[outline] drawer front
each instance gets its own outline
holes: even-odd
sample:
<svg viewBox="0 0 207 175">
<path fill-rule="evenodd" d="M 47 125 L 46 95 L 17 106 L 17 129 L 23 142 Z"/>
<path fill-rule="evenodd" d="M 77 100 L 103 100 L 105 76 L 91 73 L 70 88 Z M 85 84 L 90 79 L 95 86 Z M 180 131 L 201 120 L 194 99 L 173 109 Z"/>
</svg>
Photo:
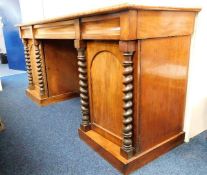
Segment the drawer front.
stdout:
<svg viewBox="0 0 207 175">
<path fill-rule="evenodd" d="M 69 20 L 71 21 L 66 21 L 53 23 L 41 25 L 34 25 L 34 34 L 35 38 L 40 39 L 45 39 L 43 38 L 50 39 L 74 39 L 75 37 L 75 31 L 74 20 Z"/>
<path fill-rule="evenodd" d="M 137 21 L 138 19 L 137 26 L 138 24 L 137 37 L 139 39 L 154 38 L 158 37 L 179 36 L 184 35 L 188 35 L 192 34 L 193 30 L 195 17 L 196 13 L 192 12 L 183 12 L 163 11 L 138 11 L 138 16 Z"/>
</svg>

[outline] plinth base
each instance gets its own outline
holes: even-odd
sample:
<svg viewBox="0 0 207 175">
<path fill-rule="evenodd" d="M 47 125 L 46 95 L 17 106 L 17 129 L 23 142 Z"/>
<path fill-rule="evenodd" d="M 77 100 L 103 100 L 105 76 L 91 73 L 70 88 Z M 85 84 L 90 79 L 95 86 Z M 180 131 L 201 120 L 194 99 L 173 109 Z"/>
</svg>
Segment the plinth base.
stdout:
<svg viewBox="0 0 207 175">
<path fill-rule="evenodd" d="M 35 90 L 31 90 L 27 89 L 26 91 L 26 95 L 39 105 L 42 106 L 44 106 L 54 103 L 66 100 L 76 97 L 79 97 L 79 93 L 75 92 L 70 92 L 54 96 L 49 97 L 45 97 L 41 98 L 39 96 Z"/>
<path fill-rule="evenodd" d="M 83 140 L 90 146 L 99 154 L 106 160 L 110 163 L 122 173 L 126 175 L 139 168 L 163 154 L 176 147 L 184 142 L 184 132 L 182 132 L 159 144 L 146 151 L 136 155 L 129 159 L 128 160 L 121 156 L 120 153 L 120 147 L 117 145 L 108 140 L 99 134 L 92 130 L 85 132 L 80 129 L 79 130 L 79 135 L 82 140 Z"/>
</svg>

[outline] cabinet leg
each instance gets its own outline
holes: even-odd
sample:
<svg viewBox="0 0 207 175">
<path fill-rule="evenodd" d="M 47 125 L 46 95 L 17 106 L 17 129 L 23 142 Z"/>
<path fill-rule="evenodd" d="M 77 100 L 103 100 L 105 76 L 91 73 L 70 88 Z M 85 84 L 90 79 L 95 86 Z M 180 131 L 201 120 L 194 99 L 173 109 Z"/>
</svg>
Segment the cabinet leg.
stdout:
<svg viewBox="0 0 207 175">
<path fill-rule="evenodd" d="M 26 39 L 23 40 L 24 48 L 24 53 L 25 57 L 26 67 L 28 78 L 29 86 L 28 84 L 28 89 L 34 89 L 34 86 L 32 73 L 32 69 L 30 57 L 30 51 L 28 43 L 28 40 Z"/>
<path fill-rule="evenodd" d="M 38 76 L 38 80 L 40 91 L 40 96 L 44 96 L 45 94 L 45 90 L 44 81 L 42 67 L 41 53 L 40 48 L 40 43 L 37 41 L 35 41 L 35 54 L 36 60 L 37 70 Z"/>
<path fill-rule="evenodd" d="M 124 109 L 123 118 L 123 141 L 122 146 L 120 150 L 121 155 L 128 159 L 132 157 L 133 156 L 135 151 L 133 145 L 133 59 L 135 44 L 134 42 L 120 42 L 120 47 L 124 57 L 123 66 L 123 87 L 124 85 L 123 94 L 124 94 L 123 99 L 123 111 Z"/>
<path fill-rule="evenodd" d="M 81 104 L 82 118 L 82 122 L 80 126 L 82 130 L 86 132 L 87 131 L 91 129 L 90 116 L 89 105 L 88 88 L 88 87 L 87 68 L 85 52 L 85 48 L 82 44 L 80 40 L 76 40 L 75 43 L 75 47 L 77 48 L 78 54 L 77 58 L 78 60 L 79 81 L 80 91 Z"/>
</svg>

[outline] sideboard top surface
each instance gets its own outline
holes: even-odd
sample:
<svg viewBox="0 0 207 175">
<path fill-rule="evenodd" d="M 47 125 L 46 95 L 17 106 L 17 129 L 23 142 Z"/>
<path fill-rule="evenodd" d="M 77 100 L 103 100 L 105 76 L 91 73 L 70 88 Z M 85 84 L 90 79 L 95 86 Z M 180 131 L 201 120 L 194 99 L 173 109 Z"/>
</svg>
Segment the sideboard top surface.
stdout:
<svg viewBox="0 0 207 175">
<path fill-rule="evenodd" d="M 127 10 L 146 10 L 165 11 L 179 11 L 194 12 L 198 12 L 202 9 L 198 8 L 194 8 L 178 7 L 154 6 L 146 6 L 128 3 L 123 3 L 125 4 L 116 5 L 108 7 L 101 8 L 87 11 L 77 12 L 79 13 L 74 13 L 60 17 L 43 20 L 38 21 L 34 22 L 21 24 L 17 25 L 18 27 L 34 25 L 61 21 L 70 20 L 82 17 L 87 17 L 97 15 L 113 13 L 119 12 Z"/>
</svg>

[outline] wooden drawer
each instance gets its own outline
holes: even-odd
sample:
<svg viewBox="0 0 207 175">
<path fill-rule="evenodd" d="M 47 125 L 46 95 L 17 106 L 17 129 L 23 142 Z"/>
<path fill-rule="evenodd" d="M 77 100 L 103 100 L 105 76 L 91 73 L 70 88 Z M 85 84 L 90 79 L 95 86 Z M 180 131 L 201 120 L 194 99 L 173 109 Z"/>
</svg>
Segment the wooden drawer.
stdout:
<svg viewBox="0 0 207 175">
<path fill-rule="evenodd" d="M 75 31 L 74 20 L 69 20 L 71 21 L 66 21 L 60 22 L 50 23 L 42 25 L 43 24 L 38 25 L 34 25 L 34 34 L 35 38 L 40 39 L 45 39 L 43 38 L 52 39 L 74 39 L 75 37 Z"/>
<path fill-rule="evenodd" d="M 144 11 L 140 10 L 142 11 L 138 11 L 137 22 L 137 37 L 138 39 L 142 39 L 158 37 L 179 36 L 184 35 L 188 35 L 192 34 L 193 30 L 196 13 L 192 12 L 187 12 L 159 11 Z"/>
<path fill-rule="evenodd" d="M 118 12 L 117 14 L 109 15 L 103 15 L 95 17 L 91 17 L 83 18 L 81 21 L 81 31 L 82 29 L 81 35 L 83 39 L 104 39 L 102 40 L 109 39 L 115 39 L 115 40 L 120 38 L 120 15 Z"/>
</svg>

